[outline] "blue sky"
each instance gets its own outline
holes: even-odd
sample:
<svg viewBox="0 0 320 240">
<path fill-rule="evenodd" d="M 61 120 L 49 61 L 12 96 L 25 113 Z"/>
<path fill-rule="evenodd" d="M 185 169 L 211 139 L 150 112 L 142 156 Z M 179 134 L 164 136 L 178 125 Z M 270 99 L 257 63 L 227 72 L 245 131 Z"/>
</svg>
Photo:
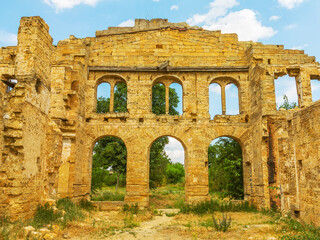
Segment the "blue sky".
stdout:
<svg viewBox="0 0 320 240">
<path fill-rule="evenodd" d="M 240 40 L 250 40 L 257 41 L 267 44 L 280 44 L 289 49 L 301 49 L 311 56 L 315 56 L 318 63 L 320 58 L 320 0 L 314 0 L 186 0 L 27 0 L 3 1 L 0 19 L 0 46 L 16 45 L 16 39 L 20 18 L 24 16 L 41 16 L 50 27 L 50 33 L 54 40 L 54 44 L 73 35 L 79 38 L 95 35 L 95 31 L 106 29 L 110 26 L 130 26 L 135 18 L 151 19 L 156 18 L 168 18 L 170 22 L 186 22 L 192 25 L 198 25 L 210 30 L 220 29 L 224 32 L 234 32 L 238 34 Z M 277 92 L 277 100 L 281 101 L 283 94 L 287 94 L 290 101 L 296 101 L 295 87 L 291 85 L 286 85 L 284 79 L 275 83 L 280 86 Z M 319 81 L 312 81 L 314 92 L 314 100 L 320 99 L 320 86 Z"/>
</svg>

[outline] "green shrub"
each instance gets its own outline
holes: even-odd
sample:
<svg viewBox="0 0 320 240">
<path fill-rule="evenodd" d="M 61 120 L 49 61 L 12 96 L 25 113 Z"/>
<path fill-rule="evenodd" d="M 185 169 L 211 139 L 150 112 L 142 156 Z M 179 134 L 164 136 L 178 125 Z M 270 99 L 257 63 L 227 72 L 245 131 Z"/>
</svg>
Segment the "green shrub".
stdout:
<svg viewBox="0 0 320 240">
<path fill-rule="evenodd" d="M 214 227 L 216 231 L 220 231 L 225 232 L 231 227 L 231 216 L 228 217 L 228 215 L 223 213 L 222 215 L 222 219 L 217 221 L 215 218 L 214 214 L 212 215 L 213 227 Z"/>
<path fill-rule="evenodd" d="M 183 180 L 184 180 L 185 171 L 184 166 L 180 163 L 172 163 L 170 162 L 166 167 L 165 173 L 166 175 L 167 183 L 171 184 L 175 184 L 180 182 Z"/>
</svg>

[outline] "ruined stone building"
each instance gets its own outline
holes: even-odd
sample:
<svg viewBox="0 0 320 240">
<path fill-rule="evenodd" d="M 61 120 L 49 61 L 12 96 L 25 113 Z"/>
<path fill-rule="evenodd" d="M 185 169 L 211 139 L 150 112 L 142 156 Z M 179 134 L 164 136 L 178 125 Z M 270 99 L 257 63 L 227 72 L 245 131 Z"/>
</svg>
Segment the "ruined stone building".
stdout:
<svg viewBox="0 0 320 240">
<path fill-rule="evenodd" d="M 248 41 L 238 41 L 236 34 L 223 34 L 219 31 L 208 31 L 181 23 L 175 24 L 163 19 L 145 20 L 136 20 L 134 27 L 114 27 L 96 32 L 96 36 L 79 39 L 72 36 L 53 45 L 48 26 L 40 17 L 23 17 L 20 23 L 17 46 L 0 48 L 0 91 L 1 101 L 0 142 L 1 150 L 0 173 L 0 213 L 14 218 L 31 217 L 39 203 L 68 196 L 73 199 L 89 198 L 92 166 L 92 149 L 97 140 L 105 136 L 115 136 L 124 141 L 127 149 L 127 178 L 125 203 L 138 203 L 143 208 L 149 205 L 149 149 L 153 142 L 161 136 L 172 136 L 181 142 L 185 151 L 185 200 L 190 203 L 208 199 L 208 146 L 213 139 L 223 136 L 231 137 L 241 144 L 243 156 L 244 186 L 245 199 L 262 208 L 268 208 L 275 203 L 283 210 L 293 212 L 306 221 L 320 222 L 320 101 L 312 102 L 311 79 L 320 79 L 320 64 L 300 50 L 285 50 L 282 45 L 269 45 Z M 183 114 L 172 116 L 168 114 L 156 115 L 152 113 L 152 86 L 160 81 L 168 89 L 171 83 L 179 83 L 183 89 Z M 295 76 L 299 105 L 297 109 L 277 111 L 274 82 L 282 75 Z M 101 114 L 96 112 L 97 86 L 106 81 L 111 85 L 111 101 L 110 112 Z M 219 83 L 222 91 L 222 113 L 210 120 L 209 109 L 209 87 L 210 83 Z M 127 84 L 127 113 L 113 112 L 113 88 L 118 81 Z M 237 85 L 239 100 L 239 115 L 226 115 L 225 86 L 230 83 Z"/>
</svg>

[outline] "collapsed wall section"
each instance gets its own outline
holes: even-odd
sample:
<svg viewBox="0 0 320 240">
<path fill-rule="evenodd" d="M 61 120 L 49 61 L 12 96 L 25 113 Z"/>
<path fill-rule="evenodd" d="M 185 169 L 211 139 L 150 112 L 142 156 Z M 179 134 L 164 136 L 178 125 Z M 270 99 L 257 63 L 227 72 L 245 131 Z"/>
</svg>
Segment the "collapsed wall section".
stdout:
<svg viewBox="0 0 320 240">
<path fill-rule="evenodd" d="M 52 49 L 52 39 L 48 32 L 48 27 L 40 17 L 21 18 L 18 36 L 18 45 L 15 52 L 10 56 L 14 59 L 14 71 L 2 72 L 2 77 L 7 77 L 14 78 L 16 83 L 13 88 L 4 93 L 4 97 L 2 102 L 3 130 L 3 148 L 2 155 L 1 174 L 4 178 L 1 190 L 1 213 L 9 216 L 14 219 L 31 217 L 40 201 L 46 197 L 44 189 L 47 179 L 44 175 L 47 160 L 46 143 L 46 134 L 48 130 L 47 125 L 49 121 L 48 115 L 49 111 L 50 93 L 50 60 Z"/>
</svg>

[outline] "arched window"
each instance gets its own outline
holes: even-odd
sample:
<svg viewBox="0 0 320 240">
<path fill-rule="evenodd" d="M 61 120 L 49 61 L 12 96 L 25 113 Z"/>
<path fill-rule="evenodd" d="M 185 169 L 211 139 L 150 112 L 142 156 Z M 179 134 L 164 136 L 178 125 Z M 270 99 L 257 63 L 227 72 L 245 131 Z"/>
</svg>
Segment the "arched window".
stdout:
<svg viewBox="0 0 320 240">
<path fill-rule="evenodd" d="M 110 111 L 110 90 L 111 88 L 109 83 L 104 82 L 100 84 L 99 84 L 97 88 L 97 105 L 96 112 L 99 113 L 106 113 Z"/>
<path fill-rule="evenodd" d="M 275 87 L 276 105 L 277 109 L 283 108 L 286 109 L 292 109 L 298 106 L 298 98 L 296 85 L 296 81 L 294 77 L 290 77 L 286 75 L 282 77 L 278 77 L 278 79 L 275 79 L 274 83 Z"/>
<path fill-rule="evenodd" d="M 229 115 L 235 115 L 239 114 L 239 98 L 238 89 L 236 85 L 232 83 L 229 84 L 225 86 L 226 100 L 226 114 Z"/>
<path fill-rule="evenodd" d="M 209 108 L 210 118 L 213 119 L 215 115 L 219 115 L 222 114 L 222 110 L 221 95 L 221 86 L 217 83 L 211 83 L 209 86 Z"/>
<path fill-rule="evenodd" d="M 108 82 L 103 82 L 98 85 L 97 90 L 97 106 L 96 111 L 97 113 L 118 112 L 127 112 L 127 86 L 125 82 L 116 79 L 110 78 L 112 79 L 108 79 Z"/>
<path fill-rule="evenodd" d="M 172 115 L 181 115 L 183 112 L 183 102 L 182 100 L 183 96 L 183 92 L 182 85 L 176 82 L 171 76 L 167 78 L 161 78 L 162 80 L 161 82 L 157 81 L 152 88 L 152 112 L 157 115 L 167 114 Z"/>
<path fill-rule="evenodd" d="M 182 86 L 178 83 L 172 83 L 169 88 L 169 115 L 182 115 L 183 111 L 182 101 L 183 93 Z"/>
</svg>

